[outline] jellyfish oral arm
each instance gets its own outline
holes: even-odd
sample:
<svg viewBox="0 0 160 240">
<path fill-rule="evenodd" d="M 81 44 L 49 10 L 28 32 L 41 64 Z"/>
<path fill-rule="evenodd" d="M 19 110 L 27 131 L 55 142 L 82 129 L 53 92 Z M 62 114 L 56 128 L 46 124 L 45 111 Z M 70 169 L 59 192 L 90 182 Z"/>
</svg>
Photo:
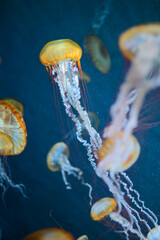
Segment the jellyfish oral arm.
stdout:
<svg viewBox="0 0 160 240">
<path fill-rule="evenodd" d="M 57 74 L 58 80 L 56 81 L 58 85 L 66 112 L 75 124 L 77 131 L 76 130 L 77 139 L 81 142 L 82 142 L 85 147 L 87 147 L 87 154 L 88 152 L 89 159 L 94 169 L 96 169 L 96 166 L 95 161 L 93 157 L 93 152 L 94 152 L 101 147 L 102 142 L 100 137 L 96 130 L 91 126 L 91 123 L 87 113 L 81 105 L 80 100 L 81 97 L 80 92 L 78 74 L 78 69 L 76 65 L 73 68 L 73 62 L 71 61 L 67 61 L 67 60 L 64 62 L 60 62 L 57 68 Z M 84 124 L 87 131 L 88 131 L 90 138 L 90 143 L 83 139 L 81 134 L 82 132 L 82 124 Z M 73 113 L 73 110 L 75 110 L 79 113 L 77 115 Z M 82 119 L 82 123 L 79 121 L 78 116 Z"/>
</svg>

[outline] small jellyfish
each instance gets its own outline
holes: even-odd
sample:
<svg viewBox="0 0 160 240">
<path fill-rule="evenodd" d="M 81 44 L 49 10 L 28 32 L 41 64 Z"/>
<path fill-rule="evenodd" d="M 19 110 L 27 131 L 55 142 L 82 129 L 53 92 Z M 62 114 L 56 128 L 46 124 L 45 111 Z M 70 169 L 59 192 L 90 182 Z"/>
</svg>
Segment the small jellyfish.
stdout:
<svg viewBox="0 0 160 240">
<path fill-rule="evenodd" d="M 90 120 L 91 124 L 95 130 L 98 130 L 99 123 L 99 119 L 97 115 L 93 112 L 87 112 L 88 116 Z M 67 138 L 67 143 L 70 143 L 76 136 L 76 127 L 74 127 L 65 137 L 66 140 Z M 78 117 L 78 119 L 81 123 L 81 134 L 84 139 L 87 135 L 88 137 L 88 132 L 85 127 L 85 125 L 80 117 Z"/>
<path fill-rule="evenodd" d="M 116 210 L 117 205 L 116 201 L 112 198 L 110 198 L 106 197 L 101 199 L 95 203 L 93 205 L 91 209 L 91 218 L 96 221 L 99 221 L 110 214 L 112 212 Z"/>
<path fill-rule="evenodd" d="M 42 229 L 32 233 L 25 237 L 23 240 L 74 240 L 74 238 L 71 233 L 68 232 L 57 228 L 45 228 L 47 229 Z"/>
<path fill-rule="evenodd" d="M 69 161 L 69 149 L 67 145 L 63 142 L 60 142 L 56 144 L 52 146 L 52 147 L 48 153 L 47 156 L 47 165 L 50 170 L 54 172 L 59 171 L 61 171 L 63 180 L 65 184 L 67 189 L 71 189 L 71 185 L 68 182 L 66 178 L 66 174 L 71 175 L 72 175 L 82 182 L 81 183 L 89 188 L 89 192 L 90 202 L 91 205 L 92 198 L 91 194 L 92 190 L 92 188 L 90 184 L 84 182 L 83 176 L 83 172 L 78 168 L 72 166 Z"/>
<path fill-rule="evenodd" d="M 85 45 L 87 49 L 89 55 L 92 61 L 95 66 L 100 72 L 104 74 L 108 73 L 111 64 L 110 57 L 107 50 L 105 46 L 101 40 L 97 35 L 93 34 L 89 35 L 88 35 L 85 40 Z"/>
<path fill-rule="evenodd" d="M 11 97 L 7 97 L 1 100 L 6 101 L 10 103 L 16 107 L 23 117 L 24 115 L 24 109 L 23 105 L 18 99 Z"/>
<path fill-rule="evenodd" d="M 88 240 L 88 239 L 87 235 L 84 235 L 80 237 L 76 240 Z"/>
<path fill-rule="evenodd" d="M 160 225 L 154 228 L 149 232 L 147 236 L 147 240 L 160 240 Z"/>
<path fill-rule="evenodd" d="M 139 156 L 140 152 L 140 145 L 134 135 L 130 135 L 129 140 L 128 138 L 128 142 L 127 146 L 126 143 L 123 138 L 124 134 L 123 132 L 120 132 L 119 138 L 113 138 L 108 138 L 103 142 L 102 147 L 98 152 L 98 160 L 100 164 L 99 167 L 102 167 L 109 171 L 116 172 L 114 173 L 122 172 L 126 170 L 132 166 L 135 163 Z M 117 159 L 115 155 L 114 156 L 115 153 L 119 156 Z M 117 144 L 117 151 L 115 148 Z"/>
</svg>

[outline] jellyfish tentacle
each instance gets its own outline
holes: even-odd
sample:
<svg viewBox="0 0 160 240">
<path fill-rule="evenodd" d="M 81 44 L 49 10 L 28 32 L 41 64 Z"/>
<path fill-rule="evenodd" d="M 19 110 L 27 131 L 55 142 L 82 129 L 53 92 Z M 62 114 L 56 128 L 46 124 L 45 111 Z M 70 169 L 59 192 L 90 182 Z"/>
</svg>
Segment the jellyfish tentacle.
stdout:
<svg viewBox="0 0 160 240">
<path fill-rule="evenodd" d="M 121 180 L 119 175 L 118 174 L 118 179 L 119 183 L 123 186 L 127 193 L 127 196 L 131 199 L 132 203 L 133 203 L 137 206 L 136 207 L 140 209 L 142 213 L 143 212 L 150 220 L 153 220 L 149 215 L 148 213 L 144 211 L 142 207 L 139 206 L 135 200 L 135 198 L 131 195 L 126 183 L 125 183 Z M 151 230 L 151 228 L 147 222 L 146 220 L 141 218 L 139 212 L 134 209 L 134 211 L 140 221 L 144 223 L 149 231 Z"/>
<path fill-rule="evenodd" d="M 23 197 L 27 198 L 27 195 L 25 193 L 25 186 L 22 184 L 17 184 L 13 183 L 11 179 L 7 174 L 4 168 L 3 163 L 1 158 L 0 161 L 0 185 L 3 189 L 2 197 L 4 200 L 4 198 L 7 188 L 8 190 L 9 185 L 10 187 L 18 189 L 21 193 Z"/>
<path fill-rule="evenodd" d="M 140 229 L 136 230 L 138 229 L 133 228 L 133 224 L 132 226 L 129 221 L 125 218 L 119 214 L 115 213 L 117 212 L 113 212 L 109 214 L 109 216 L 111 219 L 112 220 L 118 223 L 123 227 L 124 231 L 121 231 L 125 233 L 126 232 L 128 233 L 129 231 L 138 236 L 138 238 L 139 236 L 141 240 L 147 240 L 147 239 L 142 233 Z"/>
<path fill-rule="evenodd" d="M 135 201 L 136 206 L 144 213 L 145 213 L 155 226 L 158 226 L 158 219 L 154 213 L 148 208 L 144 205 L 144 200 L 143 202 L 140 198 L 140 194 L 134 189 L 133 188 L 133 184 L 131 180 L 128 175 L 124 172 L 121 172 L 121 174 L 126 180 L 129 185 L 129 189 L 132 193 L 133 191 L 137 197 L 138 201 L 139 202 Z M 142 204 L 142 208 L 139 204 L 137 203 L 141 203 Z M 145 212 L 147 211 L 150 213 Z"/>
<path fill-rule="evenodd" d="M 71 117 L 72 120 L 75 124 L 77 131 L 76 130 L 77 139 L 81 142 L 82 142 L 85 147 L 87 147 L 87 154 L 89 158 L 89 160 L 95 171 L 96 171 L 96 165 L 95 161 L 93 157 L 92 150 L 92 145 L 86 141 L 86 140 L 82 138 L 81 134 L 82 130 L 81 124 L 78 118 L 77 117 L 72 111 L 71 105 L 68 98 L 67 99 L 66 94 L 67 94 L 64 89 L 64 83 L 63 85 L 61 81 L 58 81 L 58 85 L 61 93 L 61 98 L 62 96 L 63 103 L 65 107 L 65 110 L 69 117 Z"/>
<path fill-rule="evenodd" d="M 71 189 L 71 186 L 69 182 L 68 182 L 66 178 L 65 171 L 62 169 L 61 168 L 62 177 L 67 189 Z"/>
</svg>

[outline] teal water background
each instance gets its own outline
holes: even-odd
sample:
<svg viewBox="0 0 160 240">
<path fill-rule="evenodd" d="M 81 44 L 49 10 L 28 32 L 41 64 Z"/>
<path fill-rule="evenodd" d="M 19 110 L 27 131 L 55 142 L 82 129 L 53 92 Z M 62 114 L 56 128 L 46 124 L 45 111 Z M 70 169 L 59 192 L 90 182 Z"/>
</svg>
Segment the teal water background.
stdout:
<svg viewBox="0 0 160 240">
<path fill-rule="evenodd" d="M 60 141 L 64 141 L 64 135 L 58 118 L 46 70 L 39 60 L 39 54 L 43 46 L 49 41 L 66 38 L 76 41 L 83 49 L 85 37 L 91 32 L 91 26 L 96 13 L 100 8 L 102 1 L 78 0 L 52 0 L 46 1 L 16 0 L 12 1 L 6 0 L 0 2 L 0 54 L 2 61 L 0 68 L 0 98 L 11 96 L 19 99 L 24 104 L 24 118 L 26 123 L 28 135 L 27 146 L 23 153 L 17 156 L 11 156 L 7 159 L 12 175 L 12 180 L 16 183 L 21 183 L 25 185 L 28 198 L 23 198 L 20 192 L 10 188 L 5 195 L 6 206 L 0 201 L 0 226 L 2 234 L 2 240 L 19 240 L 28 234 L 39 229 L 49 227 L 58 227 L 57 222 L 66 230 L 70 232 L 76 237 L 86 234 L 90 240 L 121 239 L 120 235 L 100 223 L 92 221 L 90 217 L 90 209 L 88 197 L 88 190 L 72 177 L 69 178 L 73 190 L 66 190 L 60 173 L 53 173 L 46 167 L 46 155 L 51 146 Z M 125 71 L 124 60 L 118 48 L 118 37 L 123 31 L 132 26 L 143 23 L 160 21 L 160 0 L 148 0 L 144 1 L 134 0 L 114 0 L 109 3 L 109 12 L 103 25 L 99 30 L 98 34 L 106 46 L 111 56 L 111 70 L 107 75 L 103 75 L 97 71 L 84 51 L 82 59 L 82 69 L 91 76 L 91 82 L 87 86 L 94 111 L 100 119 L 100 132 L 109 121 L 109 108 L 115 99 Z M 146 130 L 141 130 L 136 132 L 142 147 L 140 158 L 134 166 L 127 172 L 133 181 L 135 187 L 139 192 L 146 205 L 158 215 L 160 214 L 160 163 L 159 159 L 160 149 L 160 126 Z M 84 177 L 93 187 L 93 197 L 95 201 L 102 197 L 110 195 L 106 186 L 96 177 L 87 160 L 86 152 L 79 143 L 79 150 L 75 150 L 75 145 L 70 142 L 71 164 L 84 170 Z M 60 108 L 64 125 L 66 118 L 61 101 Z M 157 114 L 154 120 L 158 120 L 158 109 Z M 66 135 L 69 130 L 66 124 Z M 149 116 L 153 114 L 151 108 Z M 51 212 L 56 221 L 51 217 Z"/>
</svg>

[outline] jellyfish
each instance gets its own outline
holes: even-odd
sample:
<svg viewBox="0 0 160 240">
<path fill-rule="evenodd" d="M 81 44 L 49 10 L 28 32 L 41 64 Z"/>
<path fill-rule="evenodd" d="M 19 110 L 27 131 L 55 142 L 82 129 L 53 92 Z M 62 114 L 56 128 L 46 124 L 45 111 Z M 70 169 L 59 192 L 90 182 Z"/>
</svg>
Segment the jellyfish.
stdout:
<svg viewBox="0 0 160 240">
<path fill-rule="evenodd" d="M 120 132 L 119 138 L 116 139 L 116 141 L 119 141 L 119 147 L 120 151 L 118 160 L 114 155 L 115 151 L 115 140 L 112 136 L 112 138 L 106 138 L 104 142 L 103 143 L 102 147 L 98 152 L 98 161 L 101 165 L 102 166 L 98 165 L 102 168 L 103 167 L 106 169 L 115 173 L 122 172 L 126 170 L 134 164 L 138 158 L 140 153 L 140 145 L 138 141 L 134 135 L 130 135 L 128 142 L 128 144 L 125 143 L 123 138 L 124 134 L 124 132 Z M 126 153 L 127 157 L 123 157 Z M 110 156 L 110 158 L 107 157 Z M 128 146 L 129 144 L 129 148 Z"/>
<path fill-rule="evenodd" d="M 16 155 L 21 153 L 24 149 L 26 145 L 27 137 L 26 126 L 21 114 L 14 105 L 6 101 L 0 100 L 0 155 L 3 156 Z M 25 196 L 24 192 L 23 194 L 25 188 L 23 184 L 16 184 L 12 182 L 11 178 L 7 174 L 7 169 L 6 171 L 5 166 L 3 163 L 1 158 L 0 160 L 0 185 L 3 189 L 3 197 L 5 193 L 8 186 L 10 186 L 19 189 L 21 193 Z"/>
<path fill-rule="evenodd" d="M 88 239 L 87 235 L 84 235 L 80 237 L 76 240 L 88 240 Z"/>
<path fill-rule="evenodd" d="M 68 232 L 57 228 L 45 228 L 47 229 L 42 229 L 32 233 L 25 237 L 23 240 L 74 240 L 74 238 L 71 233 Z"/>
<path fill-rule="evenodd" d="M 90 215 L 91 213 L 91 218 L 96 221 L 98 221 L 109 215 L 110 213 L 116 210 L 117 204 L 115 200 L 112 198 L 107 197 L 103 198 L 98 201 L 92 205 L 91 211 Z"/>
<path fill-rule="evenodd" d="M 125 235 L 129 240 L 129 232 L 130 232 L 136 235 L 141 239 L 147 239 L 143 230 L 144 227 L 150 233 L 153 227 L 158 228 L 158 220 L 155 214 L 150 209 L 145 206 L 144 202 L 140 198 L 140 194 L 133 188 L 133 184 L 130 178 L 124 171 L 128 169 L 137 160 L 140 151 L 140 147 L 137 140 L 133 135 L 133 131 L 137 125 L 139 113 L 145 97 L 148 92 L 160 86 L 160 51 L 159 47 L 160 43 L 160 24 L 149 24 L 132 28 L 120 36 L 119 44 L 121 45 L 120 50 L 124 48 L 123 52 L 125 56 L 129 57 L 131 61 L 131 65 L 128 71 L 124 82 L 120 88 L 120 91 L 115 102 L 111 107 L 110 112 L 112 118 L 110 125 L 105 128 L 103 134 L 104 141 L 102 145 L 103 146 L 98 152 L 99 157 L 97 169 L 98 174 L 108 186 L 117 204 L 117 211 L 110 214 L 112 220 L 120 224 L 124 230 Z M 123 215 L 123 211 L 127 214 L 127 218 Z M 130 200 L 132 205 L 128 204 L 128 199 Z"/>
<path fill-rule="evenodd" d="M 93 126 L 96 131 L 98 130 L 99 123 L 99 119 L 97 115 L 93 112 L 87 112 L 89 118 L 92 126 Z M 68 144 L 69 143 L 74 139 L 74 138 L 76 134 L 76 128 L 74 127 L 65 137 L 65 138 Z M 81 118 L 79 117 L 78 116 L 79 121 L 83 124 L 81 125 L 82 129 L 81 134 L 83 138 L 87 137 L 88 136 L 88 132 L 87 132 L 84 124 Z"/>
<path fill-rule="evenodd" d="M 47 165 L 50 170 L 54 172 L 59 171 L 61 171 L 63 180 L 65 184 L 67 189 L 71 189 L 71 185 L 70 184 L 67 180 L 66 178 L 66 174 L 68 175 L 72 175 L 82 182 L 81 183 L 89 188 L 89 191 L 90 205 L 92 201 L 92 196 L 91 194 L 92 190 L 92 186 L 89 184 L 85 182 L 84 183 L 83 173 L 79 168 L 75 167 L 72 166 L 69 161 L 69 149 L 67 145 L 63 142 L 60 142 L 56 144 L 52 146 L 52 147 L 48 153 L 47 156 Z"/>
<path fill-rule="evenodd" d="M 114 135 L 123 128 L 124 118 L 126 118 L 126 108 L 131 108 L 128 114 L 128 118 L 125 125 L 125 137 L 129 136 L 138 123 L 138 116 L 145 97 L 148 92 L 160 86 L 160 51 L 159 47 L 160 41 L 160 24 L 147 24 L 131 28 L 125 32 L 120 36 L 119 43 L 120 48 L 122 52 L 128 59 L 132 60 L 131 65 L 127 74 L 124 84 L 122 84 L 118 97 L 116 101 L 113 105 L 111 109 L 112 125 L 112 131 L 111 135 Z M 127 102 L 130 95 L 134 90 L 135 94 L 135 98 L 129 105 Z"/>
<path fill-rule="evenodd" d="M 59 40 L 50 42 L 46 44 L 43 48 L 40 53 L 40 60 L 43 65 L 45 65 L 47 70 L 53 81 L 57 83 L 59 88 L 63 103 L 65 107 L 66 112 L 70 118 L 71 118 L 75 125 L 77 130 L 76 132 L 77 138 L 87 149 L 88 156 L 91 163 L 94 169 L 96 169 L 96 165 L 95 161 L 94 156 L 96 156 L 96 152 L 101 146 L 101 140 L 100 136 L 96 130 L 92 126 L 89 118 L 87 112 L 81 104 L 80 99 L 81 99 L 81 95 L 79 86 L 79 82 L 78 73 L 82 73 L 80 62 L 80 59 L 82 54 L 82 50 L 79 45 L 71 40 L 67 39 L 62 39 L 64 40 Z M 90 137 L 90 141 L 88 141 L 81 136 L 82 124 L 84 124 L 86 129 Z M 78 116 L 81 118 L 82 122 L 79 121 Z"/>
<path fill-rule="evenodd" d="M 11 97 L 7 97 L 2 100 L 5 101 L 6 101 L 10 103 L 16 107 L 19 112 L 20 112 L 23 117 L 24 113 L 24 109 L 23 105 L 18 99 Z"/>
<path fill-rule="evenodd" d="M 107 50 L 105 46 L 101 40 L 97 35 L 93 34 L 89 35 L 88 35 L 85 40 L 85 45 L 88 53 L 94 65 L 100 72 L 104 74 L 108 73 L 111 64 L 110 57 Z"/>
</svg>

